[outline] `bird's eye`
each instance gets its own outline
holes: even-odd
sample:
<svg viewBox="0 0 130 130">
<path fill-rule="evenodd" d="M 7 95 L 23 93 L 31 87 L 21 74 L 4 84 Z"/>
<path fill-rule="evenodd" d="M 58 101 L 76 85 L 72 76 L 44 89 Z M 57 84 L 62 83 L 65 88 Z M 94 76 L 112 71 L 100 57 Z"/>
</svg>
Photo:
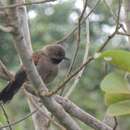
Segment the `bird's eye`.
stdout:
<svg viewBox="0 0 130 130">
<path fill-rule="evenodd" d="M 62 60 L 64 58 L 51 58 L 51 61 L 55 64 L 59 64 Z"/>
</svg>

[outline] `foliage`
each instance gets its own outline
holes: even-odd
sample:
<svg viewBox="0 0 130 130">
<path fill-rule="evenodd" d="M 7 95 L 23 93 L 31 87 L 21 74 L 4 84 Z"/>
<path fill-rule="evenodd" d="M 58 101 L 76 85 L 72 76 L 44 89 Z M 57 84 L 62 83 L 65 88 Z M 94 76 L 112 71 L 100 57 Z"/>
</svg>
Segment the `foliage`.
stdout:
<svg viewBox="0 0 130 130">
<path fill-rule="evenodd" d="M 109 63 L 114 65 L 118 67 L 118 68 L 123 70 L 126 71 L 130 72 L 130 61 L 129 60 L 130 56 L 130 52 L 129 51 L 119 50 L 107 50 L 109 51 L 105 51 L 101 54 L 100 58 L 105 60 L 109 62 Z"/>
<path fill-rule="evenodd" d="M 105 92 L 105 96 L 106 104 L 109 105 L 108 110 L 108 114 L 114 116 L 116 116 L 130 114 L 129 109 L 128 110 L 130 103 L 130 91 L 129 87 L 130 85 L 127 78 L 126 78 L 124 73 L 123 72 L 121 73 L 113 72 L 109 74 L 102 80 L 101 85 L 101 89 Z M 127 72 L 128 71 L 129 73 L 130 69 L 130 64 L 129 60 L 130 56 L 130 52 L 121 50 L 108 50 L 110 51 L 106 51 L 101 54 L 100 58 L 103 59 L 107 60 L 110 64 L 113 64 L 119 68 Z"/>
</svg>

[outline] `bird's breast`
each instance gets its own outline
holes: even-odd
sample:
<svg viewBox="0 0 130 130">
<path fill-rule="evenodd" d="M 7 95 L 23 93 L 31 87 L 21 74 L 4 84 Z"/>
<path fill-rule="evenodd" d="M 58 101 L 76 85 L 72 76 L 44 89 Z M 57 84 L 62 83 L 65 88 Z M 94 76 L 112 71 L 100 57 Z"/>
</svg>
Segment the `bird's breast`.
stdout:
<svg viewBox="0 0 130 130">
<path fill-rule="evenodd" d="M 53 64 L 48 60 L 43 57 L 42 59 L 41 57 L 37 65 L 37 69 L 41 77 L 46 84 L 47 84 L 54 80 L 57 75 L 58 71 L 58 65 Z"/>
</svg>

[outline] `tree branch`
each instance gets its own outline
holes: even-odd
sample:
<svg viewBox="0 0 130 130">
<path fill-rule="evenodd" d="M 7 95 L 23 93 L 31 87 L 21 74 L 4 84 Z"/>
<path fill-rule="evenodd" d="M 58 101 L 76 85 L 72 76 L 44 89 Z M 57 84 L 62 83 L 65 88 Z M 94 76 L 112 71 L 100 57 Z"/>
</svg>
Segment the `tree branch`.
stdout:
<svg viewBox="0 0 130 130">
<path fill-rule="evenodd" d="M 13 28 L 12 27 L 8 27 L 2 26 L 0 24 L 0 29 L 1 31 L 9 33 L 13 31 Z"/>
<path fill-rule="evenodd" d="M 12 130 L 12 125 L 11 127 L 10 122 L 8 116 L 8 115 L 5 110 L 4 105 L 1 103 L 0 105 L 3 112 L 6 120 L 8 124 L 9 129 Z"/>
<path fill-rule="evenodd" d="M 89 27 L 89 19 L 86 19 L 86 23 L 85 21 L 86 27 L 86 31 L 85 29 L 86 34 L 85 47 L 85 51 L 83 59 L 83 62 L 81 63 L 84 63 L 88 57 L 89 48 L 90 40 L 90 34 L 89 30 L 90 32 Z M 72 86 L 70 86 L 68 91 L 65 95 L 65 98 L 69 97 L 72 92 L 73 92 L 77 85 L 79 81 L 80 80 L 85 68 L 83 68 L 77 75 L 75 78 L 74 83 L 73 82 Z M 84 1 L 86 0 L 83 0 L 84 4 L 86 3 Z"/>
<path fill-rule="evenodd" d="M 78 25 L 74 25 L 76 26 L 68 33 L 66 33 L 64 37 L 59 40 L 53 43 L 57 44 L 61 44 L 65 41 L 78 29 Z M 81 24 L 83 24 L 86 20 L 92 13 L 96 8 L 99 4 L 101 0 L 98 0 L 94 6 L 89 13 L 85 16 L 84 17 L 80 23 Z"/>
<path fill-rule="evenodd" d="M 30 117 L 38 111 L 38 109 L 35 109 L 34 111 L 28 114 L 22 118 L 16 121 L 12 122 L 11 123 L 6 125 L 0 126 L 0 130 L 8 127 L 10 126 L 8 125 L 13 126 L 22 122 L 23 121 L 24 121 Z"/>
<path fill-rule="evenodd" d="M 0 10 L 1 9 L 14 8 L 22 6 L 24 6 L 36 4 L 41 4 L 49 2 L 53 2 L 57 0 L 42 0 L 40 1 L 30 2 L 22 3 L 18 4 L 20 3 L 13 4 L 6 6 L 0 6 Z"/>
<path fill-rule="evenodd" d="M 72 61 L 69 68 L 66 76 L 68 77 L 68 76 L 71 72 L 73 68 L 73 66 L 75 62 L 79 49 L 80 43 L 80 38 L 81 26 L 81 22 L 85 13 L 88 1 L 89 0 L 86 0 L 82 11 L 80 17 L 79 15 L 78 21 L 77 34 L 77 40 L 76 44 L 77 42 L 76 47 L 73 58 L 72 57 Z"/>
<path fill-rule="evenodd" d="M 32 60 L 31 55 L 26 45 L 28 41 L 24 38 L 24 32 L 21 27 L 23 23 L 21 23 L 21 21 L 19 17 L 19 12 L 18 8 L 12 8 L 14 9 L 10 9 L 10 17 L 11 17 L 9 22 L 13 24 L 11 25 L 14 25 L 14 30 L 15 30 L 12 34 L 17 51 L 18 52 L 20 56 L 24 66 L 25 66 L 28 76 L 31 82 L 34 86 L 36 90 L 37 90 L 40 97 L 42 101 L 50 112 L 52 112 L 52 113 L 66 129 L 71 130 L 80 130 L 80 128 L 76 122 L 65 112 L 61 105 L 56 102 L 53 97 L 46 97 L 45 98 L 44 93 L 48 92 L 48 90 L 46 86 L 39 75 L 35 66 Z"/>
<path fill-rule="evenodd" d="M 83 110 L 70 101 L 66 99 L 62 98 L 64 97 L 59 96 L 55 96 L 56 101 L 61 104 L 68 113 L 77 118 L 81 121 L 88 125 L 89 126 L 95 129 L 96 130 L 113 130 L 113 129 L 104 123 L 98 120 L 94 117 L 91 115 L 87 113 Z"/>
<path fill-rule="evenodd" d="M 8 81 L 14 79 L 14 75 L 10 72 L 8 70 L 4 64 L 3 64 L 1 60 L 0 61 L 0 78 L 1 78 Z"/>
<path fill-rule="evenodd" d="M 104 123 L 105 122 L 100 121 L 93 116 L 86 112 L 82 109 L 69 100 L 65 98 L 58 95 L 55 95 L 54 97 L 57 102 L 62 105 L 62 106 L 68 113 L 81 121 L 87 125 L 95 129 L 96 130 L 114 130 L 109 126 Z M 37 93 L 34 93 L 36 92 L 29 89 L 27 91 L 36 97 L 38 96 Z"/>
</svg>

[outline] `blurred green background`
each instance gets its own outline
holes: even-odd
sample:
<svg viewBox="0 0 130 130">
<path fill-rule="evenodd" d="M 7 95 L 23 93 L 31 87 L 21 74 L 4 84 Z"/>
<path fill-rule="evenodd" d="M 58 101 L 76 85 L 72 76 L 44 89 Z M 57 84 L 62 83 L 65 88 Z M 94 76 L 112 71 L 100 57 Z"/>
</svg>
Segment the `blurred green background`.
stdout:
<svg viewBox="0 0 130 130">
<path fill-rule="evenodd" d="M 77 19 L 80 14 L 81 10 L 81 5 L 80 0 L 60 0 L 57 2 L 45 4 L 33 5 L 27 7 L 29 20 L 30 31 L 33 49 L 35 51 L 42 48 L 44 45 L 53 43 L 56 41 L 61 39 L 65 34 L 70 32 L 77 22 Z M 102 120 L 105 114 L 106 108 L 103 97 L 103 93 L 100 89 L 100 83 L 101 81 L 108 71 L 112 71 L 112 67 L 108 66 L 106 71 L 106 67 L 103 62 L 95 61 L 90 63 L 87 67 L 74 92 L 71 94 L 70 99 L 82 108 L 96 117 Z M 96 7 L 96 8 L 89 18 L 90 24 L 90 47 L 89 54 L 92 55 L 101 45 L 110 34 L 114 31 L 115 23 L 114 19 L 109 10 L 103 1 Z M 11 71 L 16 72 L 19 67 L 19 61 L 18 56 L 13 46 L 13 41 L 11 35 L 7 33 L 0 31 L 0 58 L 3 62 L 9 69 Z M 14 97 L 12 101 L 5 106 L 7 112 L 9 117 L 10 121 L 15 121 L 21 118 L 30 112 L 26 99 L 22 90 Z M 73 70 L 81 64 L 84 55 L 86 40 L 86 27 L 85 22 L 81 27 L 81 35 L 82 33 L 80 47 L 76 61 Z M 120 36 L 115 36 L 110 42 L 105 49 L 118 48 L 128 49 L 129 45 L 126 37 Z M 65 46 L 66 52 L 67 57 L 72 58 L 74 53 L 74 50 L 76 46 L 76 35 L 74 34 L 66 41 L 62 44 Z M 59 75 L 53 83 L 48 86 L 58 86 L 59 83 L 64 77 L 70 64 L 69 62 L 63 62 L 60 67 Z M 32 130 L 34 129 L 31 118 L 30 118 L 12 127 L 16 130 Z M 130 126 L 128 122 L 130 117 L 123 117 L 119 119 L 121 129 L 129 130 Z M 113 0 L 111 4 L 114 13 L 117 13 L 117 1 Z M 5 124 L 6 122 L 1 109 L 0 110 L 0 123 Z M 0 89 L 4 88 L 7 83 L 6 81 L 0 80 Z M 89 11 L 95 5 L 95 1 L 89 1 Z M 91 128 L 87 127 L 84 124 L 80 123 L 83 130 L 91 130 Z M 66 85 L 67 89 L 73 84 L 74 80 L 72 80 Z M 3 24 L 4 20 L 0 20 L 1 24 Z"/>
</svg>

